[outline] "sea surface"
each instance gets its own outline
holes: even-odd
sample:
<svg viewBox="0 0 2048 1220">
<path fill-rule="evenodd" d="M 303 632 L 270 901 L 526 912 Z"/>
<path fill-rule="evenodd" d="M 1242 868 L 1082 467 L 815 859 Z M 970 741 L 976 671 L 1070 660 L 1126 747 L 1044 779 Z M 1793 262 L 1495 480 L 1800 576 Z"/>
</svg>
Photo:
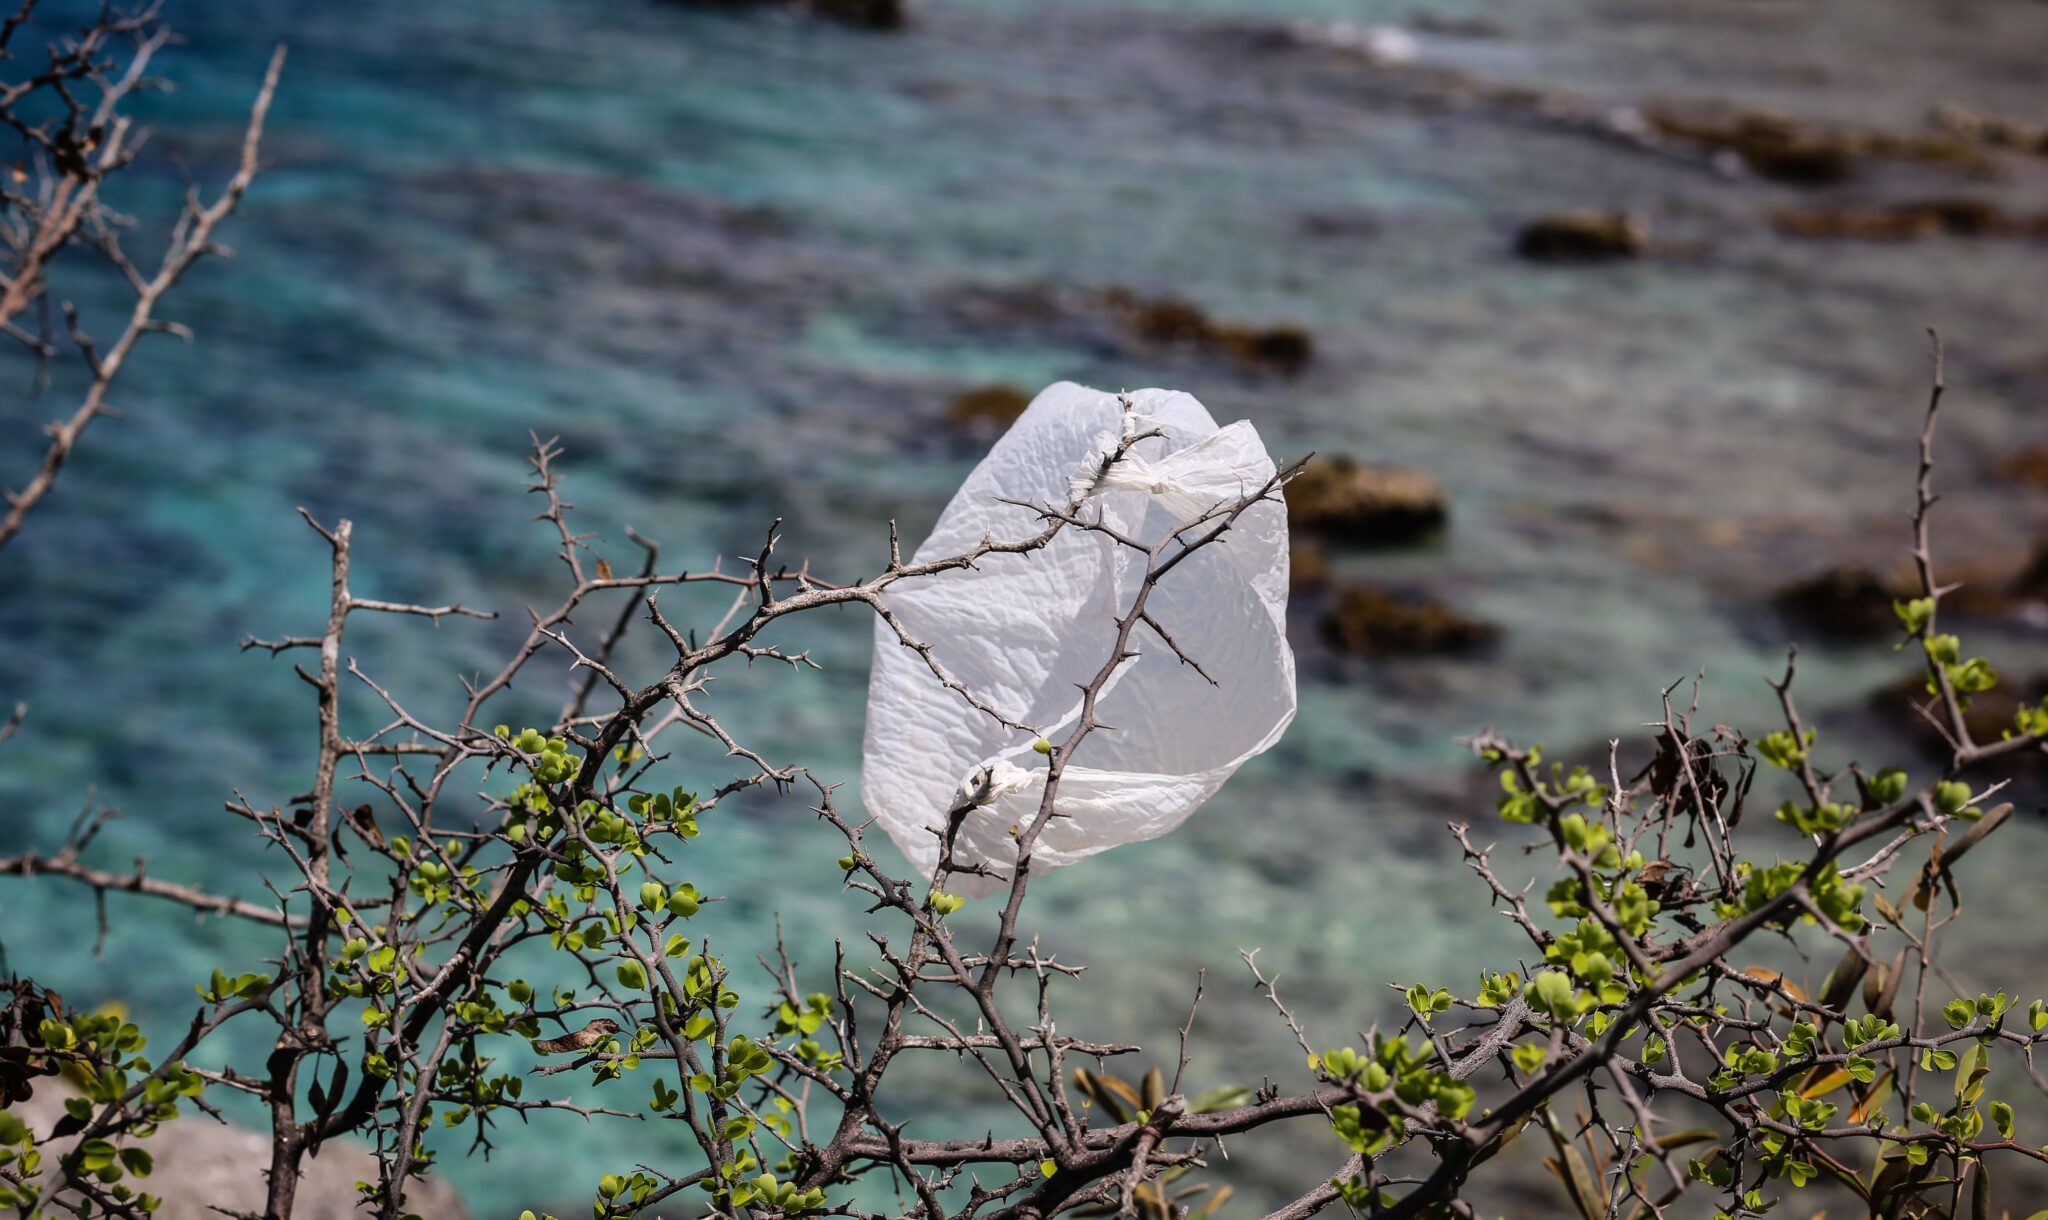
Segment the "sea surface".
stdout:
<svg viewBox="0 0 2048 1220">
<path fill-rule="evenodd" d="M 221 182 L 271 47 L 290 46 L 259 181 L 225 235 L 235 257 L 194 273 L 167 310 L 196 340 L 152 339 L 0 571 L 0 701 L 30 704 L 22 736 L 0 748 L 0 851 L 52 846 L 88 802 L 121 809 L 94 860 L 251 895 L 290 872 L 221 803 L 280 804 L 307 787 L 315 710 L 289 659 L 239 651 L 243 637 L 317 632 L 327 600 L 325 549 L 293 510 L 355 521 L 355 588 L 364 595 L 497 608 L 498 622 L 376 623 L 351 636 L 348 653 L 425 713 L 449 711 L 462 674 L 494 670 L 562 576 L 524 483 L 531 434 L 558 438 L 579 522 L 624 567 L 627 526 L 664 542 L 664 564 L 736 564 L 783 518 L 782 556 L 836 578 L 878 567 L 892 517 L 917 540 L 986 445 L 944 425 L 949 398 L 983 382 L 1185 388 L 1221 419 L 1251 418 L 1276 456 L 1334 452 L 1425 469 L 1447 489 L 1453 521 L 1439 541 L 1404 551 L 1332 554 L 1340 573 L 1425 591 L 1501 627 L 1500 646 L 1471 658 L 1338 659 L 1303 620 L 1301 714 L 1289 734 L 1172 837 L 1108 854 L 1035 885 L 1032 927 L 1047 948 L 1093 968 L 1068 989 L 1063 1031 L 1168 1046 L 1206 969 L 1190 1085 L 1302 1083 L 1300 1057 L 1238 961 L 1252 947 L 1324 1046 L 1397 1016 L 1396 983 L 1469 987 L 1523 951 L 1461 864 L 1444 824 L 1468 820 L 1516 854 L 1458 737 L 1486 725 L 1594 760 L 1659 714 L 1659 689 L 1705 671 L 1705 720 L 1764 726 L 1794 624 L 1769 609 L 1773 590 L 1830 565 L 1901 560 L 1933 325 L 1950 349 L 1937 544 L 1959 562 L 2009 572 L 2048 531 L 2048 497 L 1990 472 L 2000 454 L 2048 440 L 2048 243 L 2010 239 L 1803 243 L 1773 231 L 1773 208 L 1965 195 L 2048 212 L 2048 159 L 1998 154 L 1988 174 L 1885 161 L 1819 190 L 1776 184 L 1698 156 L 1669 155 L 1556 116 L 1710 102 L 1915 133 L 1938 102 L 2048 121 L 2048 6 L 1993 0 L 1700 0 L 1415 4 L 1334 0 L 916 0 L 907 30 L 867 34 L 773 10 L 707 11 L 661 0 L 171 4 L 153 140 L 119 195 L 146 249 L 187 180 Z M 123 1002 L 168 1037 L 211 965 L 254 969 L 265 943 L 232 926 L 124 899 L 98 952 L 91 900 L 48 879 L 0 887 L 0 936 L 11 964 L 82 1002 Z M 715 933 L 744 961 L 774 909 L 819 986 L 834 935 L 859 939 L 860 908 L 836 894 L 833 846 L 796 799 L 720 812 L 694 858 Z M 719 695 L 726 722 L 753 744 L 856 786 L 870 623 L 849 612 L 816 616 L 799 633 L 823 671 L 749 674 Z M 683 1143 L 659 1125 L 557 1121 L 507 1129 L 497 1157 L 445 1163 L 481 1217 L 549 1203 L 579 1210 L 599 1172 L 677 1162 Z M 2042 825 L 2032 807 L 1961 872 L 1972 910 L 1953 947 L 1969 984 L 2043 991 Z M 1113 286 L 1189 298 L 1220 319 L 1307 327 L 1316 357 L 1294 378 L 1132 341 L 1092 303 Z M 1800 688 L 1844 760 L 1912 757 L 1865 709 L 1908 665 L 1887 644 L 1814 641 L 1801 654 Z M 1651 257 L 1583 268 L 1535 266 L 1514 256 L 1515 232 L 1536 215 L 1624 207 L 1649 221 Z M 1334 1139 L 1310 1135 L 1233 1148 L 1234 1216 L 1289 1197 L 1342 1159 Z M 44 392 L 12 352 L 0 373 L 0 481 L 26 479 L 44 421 L 70 409 L 77 377 L 59 368 Z M 2048 637 L 2024 615 L 1972 628 L 1969 643 L 2015 675 L 2048 670 Z M 1006 1121 L 992 1101 L 935 1072 L 899 1094 L 973 1129 Z M 106 330 L 119 294 L 81 258 L 58 286 Z M 1357 49 L 1382 24 L 1413 38 L 1413 62 L 1384 64 Z M 556 705 L 555 675 L 535 673 L 533 715 Z M 646 639 L 627 664 L 656 672 Z"/>
</svg>

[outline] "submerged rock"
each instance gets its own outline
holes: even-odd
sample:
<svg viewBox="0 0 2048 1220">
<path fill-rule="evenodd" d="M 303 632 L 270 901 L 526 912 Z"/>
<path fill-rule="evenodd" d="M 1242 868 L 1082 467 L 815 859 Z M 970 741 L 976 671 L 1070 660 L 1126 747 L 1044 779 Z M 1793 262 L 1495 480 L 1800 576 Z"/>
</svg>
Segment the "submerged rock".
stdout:
<svg viewBox="0 0 2048 1220">
<path fill-rule="evenodd" d="M 1010 383 L 985 385 L 964 391 L 953 398 L 946 408 L 944 415 L 945 422 L 955 430 L 975 434 L 1001 432 L 1022 415 L 1031 402 L 1031 395 Z"/>
<path fill-rule="evenodd" d="M 1837 127 L 1799 120 L 1781 114 L 1713 108 L 1688 110 L 1660 107 L 1645 111 L 1645 119 L 1658 134 L 1733 156 L 1756 175 L 1796 185 L 1817 186 L 1834 184 L 1850 178 L 1863 160 L 1877 158 L 1914 160 L 1978 172 L 1990 166 L 1978 145 L 1953 135 L 1903 135 Z"/>
<path fill-rule="evenodd" d="M 2048 601 L 2048 541 L 2036 545 L 2027 563 L 2012 580 L 2006 589 L 2009 599 L 2019 601 Z"/>
<path fill-rule="evenodd" d="M 1786 585 L 1772 599 L 1774 606 L 1787 617 L 1826 636 L 1849 637 L 1874 635 L 1898 630 L 1900 625 L 1892 606 L 1895 599 L 1917 596 L 1919 590 L 1902 580 L 1889 579 L 1865 567 L 1845 565 L 1831 568 Z"/>
<path fill-rule="evenodd" d="M 1381 657 L 1447 655 L 1473 652 L 1491 646 L 1500 638 L 1497 626 L 1470 616 L 1430 597 L 1395 593 L 1378 587 L 1359 585 L 1341 589 L 1320 622 L 1323 635 L 1333 647 L 1350 654 Z"/>
<path fill-rule="evenodd" d="M 1303 327 L 1289 325 L 1255 327 L 1227 324 L 1217 327 L 1217 333 L 1225 348 L 1246 365 L 1294 376 L 1309 363 L 1313 355 L 1313 339 Z"/>
<path fill-rule="evenodd" d="M 1522 256 L 1536 261 L 1557 262 L 1581 262 L 1640 257 L 1647 249 L 1648 231 L 1646 223 L 1639 217 L 1623 212 L 1578 211 L 1539 218 L 1526 225 L 1517 236 L 1516 250 Z"/>
<path fill-rule="evenodd" d="M 1448 519 L 1447 500 L 1435 480 L 1420 471 L 1400 467 L 1364 465 L 1345 456 L 1314 457 L 1285 488 L 1290 529 L 1322 535 L 1331 541 L 1356 546 L 1388 546 L 1414 542 L 1443 527 Z"/>
<path fill-rule="evenodd" d="M 1936 107 L 1931 116 L 1935 125 L 1949 134 L 1989 146 L 2036 154 L 2048 155 L 2048 126 L 2040 125 L 1982 113 L 1958 103 L 1945 103 Z"/>
<path fill-rule="evenodd" d="M 2008 730 L 2015 729 L 2015 717 L 2021 706 L 2039 704 L 2048 694 L 2048 671 L 2019 677 L 2003 674 L 1997 687 L 1971 697 L 1962 717 L 1973 739 L 1979 743 L 1998 742 Z M 1911 671 L 1877 689 L 1868 699 L 1871 709 L 1892 718 L 1903 703 L 1927 704 L 1937 698 L 1928 688 L 1930 679 L 1924 668 Z M 1915 740 L 1933 756 L 1946 759 L 1952 747 L 1936 726 L 1943 713 L 1935 712 L 1936 722 L 1915 714 L 1904 720 Z"/>
<path fill-rule="evenodd" d="M 1304 328 L 1287 324 L 1260 326 L 1215 320 L 1191 302 L 1173 296 L 1145 297 L 1122 287 L 1108 289 L 1102 296 L 1106 304 L 1121 315 L 1124 327 L 1131 337 L 1145 344 L 1177 346 L 1230 355 L 1247 367 L 1291 376 L 1301 371 L 1313 358 L 1313 339 Z"/>
<path fill-rule="evenodd" d="M 2027 447 L 2001 457 L 1993 463 L 1993 472 L 2004 478 L 2027 484 L 2039 489 L 2048 490 L 2048 442 Z"/>
<path fill-rule="evenodd" d="M 1325 556 L 1318 550 L 1310 546 L 1296 545 L 1290 549 L 1289 564 L 1289 591 L 1296 594 L 1321 590 L 1328 587 L 1332 580 L 1332 572 Z"/>
<path fill-rule="evenodd" d="M 855 27 L 879 30 L 892 30 L 902 27 L 908 18 L 904 0 L 669 0 L 690 7 L 724 9 L 783 7 Z"/>
<path fill-rule="evenodd" d="M 2002 236 L 2048 236 L 2048 216 L 2024 217 L 2009 215 L 1989 201 L 1970 198 L 1951 198 L 1910 202 L 1878 208 L 1853 208 L 1791 209 L 1775 212 L 1772 219 L 1779 232 L 1801 238 L 1898 241 L 1938 235 L 1965 237 Z"/>
<path fill-rule="evenodd" d="M 902 27 L 908 19 L 904 0 L 806 0 L 804 7 L 822 17 L 845 24 L 871 29 L 890 30 Z"/>
</svg>

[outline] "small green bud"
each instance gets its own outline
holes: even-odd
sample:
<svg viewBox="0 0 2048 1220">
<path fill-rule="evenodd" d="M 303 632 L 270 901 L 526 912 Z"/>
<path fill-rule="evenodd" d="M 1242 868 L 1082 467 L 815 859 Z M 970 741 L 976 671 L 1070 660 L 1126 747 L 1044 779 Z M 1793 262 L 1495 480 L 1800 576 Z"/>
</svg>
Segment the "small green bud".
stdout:
<svg viewBox="0 0 2048 1220">
<path fill-rule="evenodd" d="M 1053 744 L 1047 739 L 1043 737 L 1038 737 L 1033 744 L 1033 749 L 1038 753 L 1042 755 L 1050 755 L 1053 749 Z"/>
<path fill-rule="evenodd" d="M 1895 614 L 1909 634 L 1918 635 L 1931 620 L 1936 607 L 1935 599 L 1928 597 L 1906 600 L 1894 600 L 1893 607 Z"/>
</svg>

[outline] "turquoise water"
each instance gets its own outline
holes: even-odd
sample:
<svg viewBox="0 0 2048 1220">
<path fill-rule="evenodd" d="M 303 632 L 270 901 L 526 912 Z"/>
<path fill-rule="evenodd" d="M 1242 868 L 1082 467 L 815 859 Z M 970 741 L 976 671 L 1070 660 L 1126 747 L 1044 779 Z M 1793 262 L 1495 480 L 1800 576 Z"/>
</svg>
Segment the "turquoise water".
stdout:
<svg viewBox="0 0 2048 1220">
<path fill-rule="evenodd" d="M 497 666 L 527 605 L 553 602 L 554 562 L 521 488 L 528 429 L 560 437 L 582 523 L 620 549 L 629 523 L 695 566 L 755 549 L 770 517 L 829 575 L 872 569 L 893 515 L 917 538 L 978 454 L 938 424 L 949 395 L 984 380 L 1188 388 L 1220 418 L 1252 418 L 1277 454 L 1335 450 L 1424 467 L 1450 491 L 1454 528 L 1423 551 L 1337 558 L 1341 568 L 1425 587 L 1504 626 L 1502 648 L 1477 660 L 1338 664 L 1304 636 L 1302 713 L 1291 733 L 1178 834 L 1063 873 L 1041 888 L 1037 926 L 1049 944 L 1097 965 L 1072 991 L 1066 1027 L 1109 1039 L 1159 1038 L 1180 1023 L 1197 968 L 1211 969 L 1195 1072 L 1208 1083 L 1296 1070 L 1236 963 L 1238 947 L 1261 946 L 1320 1037 L 1333 1043 L 1392 1011 L 1385 981 L 1459 983 L 1516 944 L 1476 907 L 1441 823 L 1487 816 L 1454 736 L 1487 723 L 1561 747 L 1600 742 L 1653 716 L 1657 688 L 1706 666 L 1714 719 L 1755 722 L 1790 628 L 1761 607 L 1770 588 L 1829 563 L 1899 553 L 1931 323 L 1952 340 L 1944 536 L 1958 556 L 2009 562 L 2048 526 L 2048 501 L 1986 476 L 2003 448 L 2048 438 L 2048 344 L 2036 324 L 2048 247 L 2006 241 L 1804 246 L 1773 235 L 1765 213 L 1808 196 L 1553 129 L 1319 45 L 1330 23 L 1410 20 L 1394 3 L 931 3 L 901 36 L 654 3 L 172 5 L 185 42 L 162 65 L 183 89 L 151 101 L 161 131 L 121 206 L 161 218 L 186 166 L 217 181 L 271 45 L 292 46 L 261 181 L 228 236 L 238 256 L 195 275 L 173 307 L 197 343 L 156 342 L 24 538 L 0 557 L 0 699 L 31 703 L 27 730 L 0 755 L 7 845 L 52 843 L 91 788 L 126 815 L 99 845 L 101 862 L 253 892 L 252 871 L 281 869 L 220 806 L 233 789 L 273 804 L 304 788 L 313 709 L 285 662 L 237 652 L 240 637 L 311 631 L 325 612 L 325 555 L 292 508 L 355 519 L 359 591 L 500 608 L 500 624 L 377 625 L 350 649 L 427 713 L 451 706 L 460 674 Z M 1829 10 L 1545 1 L 1456 8 L 1489 36 L 1420 35 L 1422 62 L 1618 104 L 1721 97 L 1907 128 L 1938 100 L 2038 116 L 2046 9 L 1977 2 L 1929 15 L 1902 1 Z M 0 933 L 12 962 L 79 999 L 117 999 L 176 1023 L 208 966 L 263 951 L 230 929 L 124 903 L 103 959 L 89 955 L 91 906 L 53 881 L 0 890 Z M 749 944 L 805 842 L 819 880 L 778 903 L 807 962 L 856 922 L 801 805 L 757 803 L 705 839 L 702 888 L 734 897 L 707 917 L 723 942 Z M 823 674 L 750 676 L 723 695 L 728 722 L 827 776 L 854 777 L 869 635 L 852 613 L 809 624 Z M 1317 360 L 1298 380 L 1263 378 L 1198 356 L 1133 349 L 1086 311 L 1030 308 L 1120 284 L 1189 296 L 1224 318 L 1300 321 L 1316 334 Z M 675 1148 L 659 1130 L 561 1124 L 511 1134 L 513 1157 L 450 1168 L 481 1211 L 577 1197 L 577 1182 Z M 1659 257 L 1624 266 L 1557 271 L 1514 260 L 1512 234 L 1532 214 L 1623 205 L 1650 217 Z M 2011 161 L 1988 183 L 1889 165 L 1819 197 L 1842 202 L 1968 191 L 2039 209 L 2048 164 Z M 1901 663 L 1881 647 L 1812 649 L 1803 668 L 1815 705 L 1852 713 Z M 1987 927 L 2027 917 L 2041 835 L 2030 819 L 2001 858 L 1975 861 Z M 0 397 L 5 478 L 34 460 L 34 427 L 67 402 L 61 373 L 45 398 Z M 1335 1158 L 1313 1142 L 1238 1160 L 1258 1200 Z M 2039 636 L 2005 625 L 1978 636 L 2013 671 L 2048 667 Z M 915 1087 L 956 1112 L 999 1118 L 934 1078 Z M 108 292 L 81 267 L 65 289 L 91 310 Z"/>
</svg>

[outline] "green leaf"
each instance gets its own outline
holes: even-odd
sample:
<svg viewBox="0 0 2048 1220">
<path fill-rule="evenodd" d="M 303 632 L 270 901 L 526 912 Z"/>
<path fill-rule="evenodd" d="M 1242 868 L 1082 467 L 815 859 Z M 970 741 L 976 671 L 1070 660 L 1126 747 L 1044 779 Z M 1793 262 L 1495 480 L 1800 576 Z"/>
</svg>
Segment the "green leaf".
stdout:
<svg viewBox="0 0 2048 1220">
<path fill-rule="evenodd" d="M 81 1166 L 88 1172 L 96 1173 L 109 1167 L 116 1161 L 117 1153 L 114 1144 L 104 1139 L 89 1139 L 80 1144 L 77 1151 Z"/>
</svg>

